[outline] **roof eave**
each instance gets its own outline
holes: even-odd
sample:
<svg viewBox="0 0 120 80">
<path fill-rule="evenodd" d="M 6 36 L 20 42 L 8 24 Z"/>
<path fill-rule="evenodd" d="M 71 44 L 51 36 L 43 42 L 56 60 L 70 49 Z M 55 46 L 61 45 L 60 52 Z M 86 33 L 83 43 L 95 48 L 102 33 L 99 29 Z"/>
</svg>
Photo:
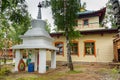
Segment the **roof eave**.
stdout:
<svg viewBox="0 0 120 80">
<path fill-rule="evenodd" d="M 98 34 L 111 33 L 118 33 L 118 29 L 114 29 L 113 28 L 109 29 L 100 29 L 92 30 L 80 31 L 80 34 L 84 35 L 89 34 Z M 58 32 L 60 33 L 50 33 L 51 37 L 57 37 L 64 36 L 64 33 L 62 32 Z"/>
</svg>

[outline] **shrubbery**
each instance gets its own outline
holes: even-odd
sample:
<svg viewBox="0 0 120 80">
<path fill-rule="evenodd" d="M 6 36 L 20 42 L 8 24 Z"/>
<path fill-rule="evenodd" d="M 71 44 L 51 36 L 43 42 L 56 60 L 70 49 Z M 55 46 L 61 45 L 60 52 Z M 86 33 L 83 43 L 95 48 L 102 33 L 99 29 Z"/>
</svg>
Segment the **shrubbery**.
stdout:
<svg viewBox="0 0 120 80">
<path fill-rule="evenodd" d="M 0 75 L 3 76 L 8 75 L 12 72 L 7 68 L 2 68 L 0 71 Z"/>
</svg>

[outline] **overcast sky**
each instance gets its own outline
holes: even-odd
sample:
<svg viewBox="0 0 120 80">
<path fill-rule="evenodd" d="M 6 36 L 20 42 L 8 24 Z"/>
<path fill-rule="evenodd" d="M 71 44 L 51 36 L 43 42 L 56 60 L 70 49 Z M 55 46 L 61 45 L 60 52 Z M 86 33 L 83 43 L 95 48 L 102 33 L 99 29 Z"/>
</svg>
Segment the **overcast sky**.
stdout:
<svg viewBox="0 0 120 80">
<path fill-rule="evenodd" d="M 86 9 L 89 10 L 98 10 L 104 7 L 105 7 L 105 6 L 108 1 L 109 0 L 81 0 L 82 4 L 84 2 L 86 2 Z M 28 6 L 28 10 L 34 20 L 35 19 L 37 18 L 38 11 L 38 7 L 37 7 L 39 3 L 40 2 L 45 0 L 26 0 Z M 42 8 L 42 18 L 43 20 L 47 19 L 50 24 L 51 22 L 52 27 L 53 25 L 52 15 L 51 8 L 49 7 L 47 8 Z"/>
</svg>

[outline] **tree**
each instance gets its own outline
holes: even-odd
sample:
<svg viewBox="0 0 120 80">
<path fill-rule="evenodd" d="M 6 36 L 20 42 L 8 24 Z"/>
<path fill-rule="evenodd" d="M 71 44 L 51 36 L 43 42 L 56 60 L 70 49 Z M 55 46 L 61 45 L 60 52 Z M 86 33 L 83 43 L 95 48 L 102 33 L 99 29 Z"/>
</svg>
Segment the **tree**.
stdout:
<svg viewBox="0 0 120 80">
<path fill-rule="evenodd" d="M 47 21 L 49 20 L 45 20 L 46 22 L 45 30 L 49 33 L 51 32 L 51 26 L 49 22 Z"/>
<path fill-rule="evenodd" d="M 29 14 L 27 10 L 27 6 L 25 2 L 25 0 L 2 0 L 1 12 L 0 16 L 1 22 L 0 28 L 1 28 L 3 33 L 5 33 L 5 34 L 2 35 L 5 35 L 6 34 L 7 31 L 7 38 L 10 37 L 8 38 L 12 38 L 14 44 L 14 40 L 15 42 L 15 44 L 19 44 L 21 40 L 20 41 L 18 36 L 21 35 L 23 35 L 26 31 L 27 30 L 29 29 L 30 25 L 30 21 L 31 19 Z M 14 34 L 14 38 L 13 36 Z"/>
<path fill-rule="evenodd" d="M 116 22 L 116 26 L 120 28 L 120 4 L 119 0 L 110 0 L 110 1 L 112 5 L 113 12 Z"/>
<path fill-rule="evenodd" d="M 26 31 L 27 30 L 29 29 L 30 25 L 30 19 L 31 21 L 30 15 L 29 15 L 27 10 L 27 6 L 25 2 L 25 0 L 2 0 L 0 18 L 0 32 L 1 30 L 0 35 L 1 33 L 0 39 L 1 39 L 0 41 L 2 41 L 0 45 L 0 48 L 5 48 L 5 54 L 7 54 L 7 48 L 11 47 L 8 45 L 11 40 L 14 45 L 17 44 L 21 43 L 21 41 L 19 37 L 19 35 L 23 35 Z M 4 43 L 5 42 L 7 43 Z"/>
<path fill-rule="evenodd" d="M 58 30 L 60 30 L 64 31 L 65 37 L 66 37 L 66 41 L 67 47 L 66 45 L 67 51 L 67 55 L 68 67 L 71 69 L 69 70 L 74 70 L 73 67 L 72 60 L 71 56 L 70 43 L 71 40 L 76 38 L 80 36 L 80 35 L 79 31 L 76 31 L 74 30 L 77 25 L 77 13 L 79 10 L 79 5 L 78 0 L 51 0 L 52 12 L 54 20 L 55 25 L 56 25 Z"/>
<path fill-rule="evenodd" d="M 26 31 L 27 30 L 29 29 L 30 25 L 31 18 L 28 12 L 26 2 L 25 4 L 25 0 L 2 0 L 1 12 L 0 16 L 1 14 L 0 20 L 1 18 L 1 23 L 0 28 L 5 29 L 6 29 L 5 32 L 7 32 L 8 30 L 7 37 L 12 38 L 13 42 L 17 39 L 18 39 L 20 38 L 12 37 L 12 35 L 20 36 L 18 35 L 23 35 Z M 16 44 L 17 44 L 21 42 L 17 42 Z M 19 39 L 18 41 L 20 41 Z"/>
<path fill-rule="evenodd" d="M 117 27 L 116 24 L 116 20 L 113 18 L 115 18 L 113 12 L 112 5 L 109 0 L 108 3 L 106 5 L 106 13 L 104 21 L 104 24 L 106 27 L 111 26 L 111 28 L 116 28 Z"/>
<path fill-rule="evenodd" d="M 107 27 L 107 24 L 111 24 L 109 25 L 113 28 L 117 28 L 118 27 L 117 23 L 118 24 L 119 21 L 120 22 L 119 20 L 118 22 L 118 18 L 120 16 L 118 16 L 120 13 L 119 1 L 117 0 L 109 0 L 107 4 L 106 5 L 106 13 L 104 21 L 104 25 L 105 23 Z"/>
</svg>

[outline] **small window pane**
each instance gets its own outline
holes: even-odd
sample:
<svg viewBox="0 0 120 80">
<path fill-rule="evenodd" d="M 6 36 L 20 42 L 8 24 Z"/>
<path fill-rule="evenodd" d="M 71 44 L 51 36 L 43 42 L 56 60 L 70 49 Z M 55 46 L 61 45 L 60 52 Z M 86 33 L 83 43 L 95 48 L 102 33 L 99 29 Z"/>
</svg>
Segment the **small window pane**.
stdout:
<svg viewBox="0 0 120 80">
<path fill-rule="evenodd" d="M 56 54 L 61 55 L 63 54 L 63 43 L 56 43 L 55 45 L 59 50 L 56 51 Z"/>
<path fill-rule="evenodd" d="M 78 54 L 78 43 L 72 43 L 71 48 L 71 54 L 79 55 Z"/>
<path fill-rule="evenodd" d="M 88 25 L 88 19 L 84 20 L 82 21 L 84 21 L 84 25 Z"/>
<path fill-rule="evenodd" d="M 85 51 L 86 55 L 94 55 L 94 42 L 86 42 L 85 45 Z"/>
</svg>

